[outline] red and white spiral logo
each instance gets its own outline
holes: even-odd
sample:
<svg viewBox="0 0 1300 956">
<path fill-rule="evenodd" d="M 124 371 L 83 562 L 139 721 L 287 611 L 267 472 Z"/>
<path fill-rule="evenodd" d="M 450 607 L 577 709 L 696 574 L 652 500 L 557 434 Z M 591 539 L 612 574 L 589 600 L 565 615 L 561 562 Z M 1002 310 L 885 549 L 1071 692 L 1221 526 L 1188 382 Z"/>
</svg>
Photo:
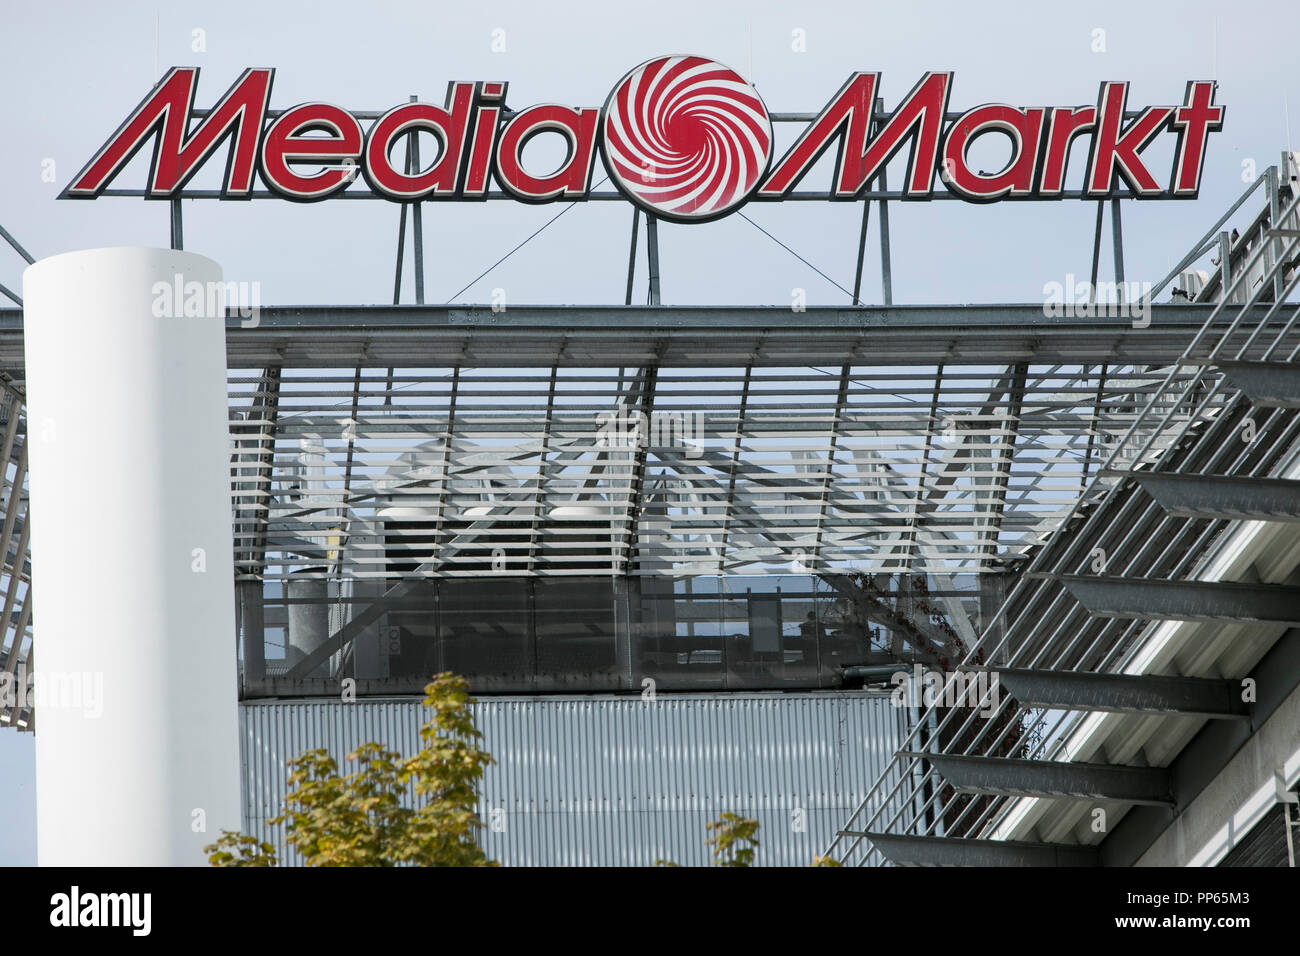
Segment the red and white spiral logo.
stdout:
<svg viewBox="0 0 1300 956">
<path fill-rule="evenodd" d="M 722 216 L 744 202 L 766 172 L 773 152 L 772 126 L 766 107 L 755 90 L 736 72 L 712 60 L 697 56 L 673 56 L 654 59 L 634 69 L 615 87 L 605 105 L 602 147 L 607 168 L 616 185 L 633 201 L 662 217 L 684 221 L 701 221 Z"/>
</svg>

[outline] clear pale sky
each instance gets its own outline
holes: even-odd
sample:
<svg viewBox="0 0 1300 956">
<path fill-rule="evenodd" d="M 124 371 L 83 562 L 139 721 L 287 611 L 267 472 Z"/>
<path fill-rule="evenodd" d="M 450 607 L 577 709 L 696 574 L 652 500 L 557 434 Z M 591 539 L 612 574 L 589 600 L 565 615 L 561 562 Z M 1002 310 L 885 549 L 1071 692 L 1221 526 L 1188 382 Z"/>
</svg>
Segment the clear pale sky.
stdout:
<svg viewBox="0 0 1300 956">
<path fill-rule="evenodd" d="M 58 202 L 54 198 L 170 65 L 201 66 L 198 106 L 209 106 L 247 66 L 276 66 L 273 108 L 319 99 L 353 109 L 388 109 L 414 94 L 441 105 L 449 80 L 508 80 L 512 107 L 548 102 L 597 107 L 627 70 L 656 55 L 691 52 L 719 60 L 748 77 L 774 112 L 817 112 L 853 70 L 882 70 L 882 96 L 892 107 L 927 69 L 957 71 L 950 109 L 961 110 L 986 102 L 1047 106 L 1092 104 L 1101 80 L 1131 80 L 1130 106 L 1178 104 L 1188 79 L 1218 79 L 1227 114 L 1223 132 L 1211 136 L 1199 201 L 1129 204 L 1124 209 L 1127 279 L 1157 281 L 1243 190 L 1243 162 L 1263 171 L 1290 142 L 1284 110 L 1300 108 L 1292 25 L 1278 4 L 1258 2 L 916 3 L 700 2 L 577 3 L 305 2 L 7 2 L 0 38 L 0 222 L 38 258 L 83 247 L 168 244 L 167 206 L 136 199 Z M 1076 201 L 975 206 L 945 201 L 891 206 L 894 300 L 898 303 L 1040 302 L 1044 284 L 1089 272 L 1095 205 Z M 221 262 L 227 279 L 260 282 L 263 304 L 387 302 L 391 299 L 398 207 L 384 202 L 325 202 L 311 207 L 267 200 L 253 203 L 187 202 L 184 245 Z M 805 289 L 809 304 L 847 304 L 844 294 L 736 215 L 711 224 L 660 226 L 664 303 L 788 304 L 795 288 Z M 621 203 L 582 204 L 456 300 L 482 302 L 501 287 L 511 303 L 622 302 L 631 208 Z M 563 207 L 497 203 L 425 206 L 427 302 L 443 302 Z M 843 286 L 852 286 L 860 208 L 853 204 L 749 205 L 748 215 Z M 0 864 L 35 863 L 33 737 L 0 729 Z M 879 302 L 879 262 L 874 211 L 863 298 Z M 1147 154 L 1158 179 L 1167 179 L 1172 135 L 1163 135 Z M 22 262 L 2 246 L 0 284 L 19 289 Z M 113 185 L 142 187 L 145 156 L 140 157 Z M 830 175 L 823 161 L 802 186 L 821 189 Z M 224 166 L 224 153 L 193 185 L 205 187 Z M 778 149 L 791 142 L 795 127 L 778 126 Z M 41 181 L 45 161 L 54 160 L 56 183 Z M 806 53 L 792 49 L 795 30 L 805 31 Z M 975 158 L 997 164 L 998 147 Z M 1103 247 L 1103 278 L 1109 278 L 1109 248 Z M 1104 30 L 1104 52 L 1093 52 L 1099 30 Z"/>
</svg>

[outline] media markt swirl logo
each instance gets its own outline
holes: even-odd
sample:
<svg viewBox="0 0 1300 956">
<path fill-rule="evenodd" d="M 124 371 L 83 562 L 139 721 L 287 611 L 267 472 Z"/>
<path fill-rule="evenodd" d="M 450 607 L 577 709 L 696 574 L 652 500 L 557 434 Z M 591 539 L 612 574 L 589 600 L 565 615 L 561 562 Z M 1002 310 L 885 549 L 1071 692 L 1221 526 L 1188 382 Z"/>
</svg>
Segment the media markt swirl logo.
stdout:
<svg viewBox="0 0 1300 956">
<path fill-rule="evenodd" d="M 1226 109 L 1215 101 L 1215 80 L 1188 81 L 1182 104 L 1135 108 L 1127 81 L 1101 81 L 1095 106 L 1017 107 L 995 102 L 951 114 L 952 72 L 928 70 L 892 110 L 884 110 L 880 71 L 855 71 L 810 121 L 800 114 L 777 114 L 774 121 L 806 124 L 780 158 L 774 159 L 773 119 L 755 89 L 736 72 L 704 56 L 676 55 L 651 59 L 621 78 L 601 108 L 550 103 L 507 106 L 511 84 L 501 79 L 450 82 L 443 106 L 413 100 L 376 115 L 314 100 L 271 110 L 274 68 L 248 68 L 210 109 L 195 110 L 199 68 L 172 67 L 59 195 L 85 201 L 109 194 L 173 200 L 178 198 L 261 199 L 318 202 L 352 189 L 352 197 L 411 203 L 511 198 L 531 204 L 625 197 L 659 218 L 688 223 L 711 221 L 736 211 L 747 201 L 884 199 L 883 188 L 874 191 L 892 157 L 908 146 L 901 196 L 911 201 L 935 198 L 936 174 L 949 195 L 975 204 L 1007 200 L 1195 199 L 1202 179 L 1209 135 L 1222 128 Z M 540 135 L 563 137 L 567 149 L 558 169 L 531 169 L 523 156 L 526 145 Z M 972 143 L 990 134 L 1008 139 L 1011 155 L 999 169 L 985 171 L 967 161 Z M 395 156 L 399 142 L 415 133 L 431 133 L 439 148 L 420 171 L 408 170 Z M 1161 132 L 1174 134 L 1170 179 L 1161 181 L 1141 153 Z M 107 189 L 152 140 L 153 150 L 144 188 Z M 224 149 L 227 166 L 219 189 L 188 189 L 189 182 Z M 1067 187 L 1071 143 L 1085 134 L 1091 139 L 1083 169 Z M 832 146 L 836 157 L 829 182 L 797 189 Z M 591 187 L 598 146 L 616 191 Z"/>
<path fill-rule="evenodd" d="M 605 104 L 602 143 L 607 169 L 619 189 L 631 200 L 663 218 L 697 222 L 719 217 L 744 203 L 766 173 L 772 157 L 773 137 L 771 120 L 760 96 L 739 74 L 717 62 L 698 56 L 671 56 L 651 60 L 634 69 L 618 83 Z"/>
</svg>

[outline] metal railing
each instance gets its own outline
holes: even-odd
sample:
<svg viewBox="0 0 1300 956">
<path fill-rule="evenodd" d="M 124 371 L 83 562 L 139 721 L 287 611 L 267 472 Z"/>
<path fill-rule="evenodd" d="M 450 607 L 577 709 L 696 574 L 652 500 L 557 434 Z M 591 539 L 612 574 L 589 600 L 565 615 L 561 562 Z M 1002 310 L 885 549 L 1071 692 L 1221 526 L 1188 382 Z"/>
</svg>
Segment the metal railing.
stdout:
<svg viewBox="0 0 1300 956">
<path fill-rule="evenodd" d="M 1276 169 L 1270 169 L 1268 225 L 1223 288 L 1217 306 L 1096 474 L 1056 532 L 1039 548 L 962 664 L 965 668 L 996 661 L 998 666 L 1124 674 L 1158 623 L 1091 616 L 1062 584 L 1062 576 L 1096 574 L 1146 580 L 1194 580 L 1233 520 L 1170 515 L 1131 479 L 1134 473 L 1261 477 L 1275 475 L 1294 456 L 1300 434 L 1300 417 L 1293 408 L 1257 407 L 1215 365 L 1222 361 L 1294 362 L 1300 352 L 1300 307 L 1288 308 L 1285 301 L 1300 282 L 1300 270 L 1290 269 L 1300 249 L 1300 231 L 1279 226 L 1297 221 L 1300 195 L 1280 211 Z M 923 713 L 890 765 L 826 851 L 846 863 L 871 864 L 885 861 L 866 833 L 927 836 L 993 837 L 1021 797 L 962 794 L 946 784 L 923 753 L 1072 760 L 1075 735 L 1090 713 L 1030 709 L 988 687 L 975 707 L 946 707 L 938 702 Z M 1254 190 L 1253 185 L 1154 292 L 1205 252 L 1213 235 Z M 1272 303 L 1260 318 L 1254 306 L 1271 298 Z M 960 680 L 956 672 L 947 676 L 945 691 Z"/>
</svg>

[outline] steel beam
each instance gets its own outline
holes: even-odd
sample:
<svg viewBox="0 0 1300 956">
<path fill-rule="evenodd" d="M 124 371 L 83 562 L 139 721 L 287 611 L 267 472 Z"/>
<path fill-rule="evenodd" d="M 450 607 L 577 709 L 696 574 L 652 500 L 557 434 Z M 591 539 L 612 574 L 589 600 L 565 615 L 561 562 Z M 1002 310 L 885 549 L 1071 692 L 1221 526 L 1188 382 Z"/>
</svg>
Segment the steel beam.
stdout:
<svg viewBox="0 0 1300 956">
<path fill-rule="evenodd" d="M 646 216 L 647 230 L 647 247 L 649 283 L 648 305 L 653 306 L 660 306 L 660 276 L 659 265 L 658 222 L 656 217 L 647 212 Z"/>
<path fill-rule="evenodd" d="M 725 500 L 727 505 L 720 539 L 718 575 L 725 574 L 725 563 L 735 512 L 735 493 L 742 446 L 744 438 L 747 411 L 753 370 L 752 366 L 747 364 L 740 394 L 729 470 L 727 480 L 727 488 Z"/>
<path fill-rule="evenodd" d="M 1123 234 L 1121 212 L 1121 204 L 1118 198 L 1112 198 L 1111 203 L 1111 214 L 1114 272 L 1118 295 L 1123 301 L 1125 277 L 1123 243 Z"/>
<path fill-rule="evenodd" d="M 262 693 L 265 676 L 265 631 L 263 582 L 259 580 L 242 580 L 236 582 L 236 593 L 240 627 L 243 637 L 242 679 L 240 689 L 241 695 Z"/>
<path fill-rule="evenodd" d="M 433 542 L 439 553 L 443 551 L 446 543 L 443 538 L 446 521 L 446 513 L 450 496 L 452 460 L 452 450 L 456 435 L 455 424 L 461 377 L 461 369 L 458 365 L 453 371 L 446 411 L 447 417 L 446 429 L 444 434 L 439 479 L 438 505 L 436 515 Z"/>
<path fill-rule="evenodd" d="M 9 481 L 9 493 L 5 499 L 3 529 L 0 533 L 0 566 L 7 558 L 23 497 L 23 485 L 26 475 L 28 460 L 28 448 L 27 435 L 24 440 L 18 455 L 13 476 Z M 23 568 L 26 558 L 30 535 L 30 508 L 22 517 L 22 524 L 14 559 L 9 569 L 9 585 L 5 594 L 3 610 L 0 614 L 0 648 L 3 647 L 11 613 L 18 599 L 17 592 L 23 577 Z M 11 673 L 18 662 L 23 635 L 22 631 L 15 629 L 6 662 L 6 669 Z M 14 395 L 10 409 L 11 416 L 15 418 L 19 415 L 19 401 Z M 9 459 L 7 453 L 4 461 L 0 463 L 7 467 Z M 24 601 L 30 601 L 31 594 L 29 589 Z"/>
<path fill-rule="evenodd" d="M 992 448 L 993 457 L 992 500 L 988 506 L 987 531 L 986 540 L 980 547 L 981 553 L 990 558 L 996 557 L 1006 504 L 1006 498 L 1013 468 L 1029 368 L 1026 363 L 1019 363 L 1011 371 L 1011 381 L 1007 396 L 1007 407 L 1004 427 L 1000 429 L 996 446 Z"/>
<path fill-rule="evenodd" d="M 861 288 L 865 259 L 866 245 L 869 221 L 869 212 L 871 204 L 869 201 L 863 201 L 863 209 L 861 223 L 854 284 L 851 304 L 856 306 L 861 304 Z"/>
<path fill-rule="evenodd" d="M 548 462 L 552 432 L 558 373 L 558 367 L 553 366 L 548 385 L 546 409 L 537 469 L 536 486 L 533 501 L 533 511 L 530 524 L 528 551 L 526 568 L 530 571 L 536 570 L 539 532 L 542 521 L 548 485 L 552 477 Z"/>
<path fill-rule="evenodd" d="M 1269 166 L 1265 172 L 1266 189 L 1268 200 L 1268 224 L 1275 228 L 1280 226 L 1279 220 L 1282 212 L 1279 191 L 1280 170 L 1278 166 Z M 1285 270 L 1277 270 L 1274 279 L 1274 301 L 1282 301 L 1285 297 Z M 1268 252 L 1269 268 L 1275 267 L 1277 258 L 1285 251 L 1285 243 L 1277 242 Z"/>
<path fill-rule="evenodd" d="M 1220 369 L 1231 384 L 1239 389 L 1257 406 L 1281 408 L 1300 408 L 1300 364 L 1283 362 L 1219 361 L 1213 363 Z"/>
<path fill-rule="evenodd" d="M 611 569 L 615 575 L 634 573 L 637 550 L 640 518 L 643 508 L 642 497 L 649 453 L 648 441 L 644 446 L 638 434 L 636 447 L 632 450 L 631 469 L 628 479 L 628 496 L 627 507 L 622 522 L 622 531 L 625 537 L 619 565 Z M 654 413 L 655 395 L 657 380 L 657 366 L 638 369 L 638 382 L 635 389 L 637 406 L 644 417 L 640 421 L 648 427 Z M 647 216 L 648 222 L 653 222 L 653 217 Z"/>
<path fill-rule="evenodd" d="M 1220 232 L 1218 237 L 1219 253 L 1219 267 L 1220 289 L 1226 292 L 1232 285 L 1232 262 L 1230 233 L 1225 230 Z"/>
<path fill-rule="evenodd" d="M 1125 472 L 1126 476 L 1131 477 L 1172 516 L 1214 519 L 1231 519 L 1300 522 L 1300 481 L 1272 478 L 1208 476 L 1204 475 L 1144 472 Z"/>
<path fill-rule="evenodd" d="M 1132 804 L 1173 805 L 1169 774 L 1164 768 L 1010 758 L 900 752 L 899 756 L 927 760 L 953 788 L 963 792 L 1018 797 L 1033 797 L 1107 801 Z"/>
<path fill-rule="evenodd" d="M 494 312 L 490 306 L 406 305 L 262 307 L 257 327 L 243 328 L 238 315 L 227 318 L 227 350 L 229 367 L 247 369 L 271 366 L 325 368 L 450 367 L 457 364 L 503 367 L 641 366 L 658 353 L 666 365 L 692 367 L 787 367 L 795 365 L 889 364 L 908 367 L 948 364 L 1080 363 L 1164 366 L 1176 362 L 1210 313 L 1209 306 L 1153 304 L 1151 327 L 1134 331 L 1130 319 L 1113 316 L 1044 316 L 1041 304 L 981 306 L 813 307 L 794 313 L 788 307 L 568 306 L 512 305 L 507 313 Z M 0 308 L 0 369 L 21 372 L 23 361 L 21 309 Z"/>
<path fill-rule="evenodd" d="M 29 252 L 0 224 L 0 237 L 10 245 L 29 265 L 34 264 L 35 260 Z"/>
<path fill-rule="evenodd" d="M 0 628 L 0 643 L 3 643 L 4 631 L 11 619 L 11 614 L 18 601 L 18 590 L 23 577 L 21 571 L 30 541 L 30 514 L 25 514 L 20 532 L 16 558 L 9 576 L 9 585 L 5 595 L 3 611 L 0 615 L 0 621 L 4 622 L 4 628 Z M 23 630 L 15 628 L 8 648 L 7 667 L 15 665 L 18 660 L 24 635 Z M 21 491 L 21 475 L 13 488 L 13 496 L 17 496 Z M 24 600 L 30 600 L 30 590 Z"/>
<path fill-rule="evenodd" d="M 1206 725 L 1178 754 L 1169 766 L 1177 803 L 1175 813 L 1185 810 L 1243 749 L 1254 734 L 1276 715 L 1300 684 L 1300 629 L 1292 629 L 1284 634 L 1253 668 L 1249 676 L 1255 680 L 1258 693 L 1251 721 L 1214 721 Z M 1133 866 L 1170 825 L 1170 817 L 1166 808 L 1136 807 L 1125 814 L 1100 846 L 1101 860 L 1107 866 Z"/>
<path fill-rule="evenodd" d="M 917 533 L 916 526 L 939 510 L 949 492 L 955 488 L 960 479 L 974 464 L 972 435 L 977 440 L 986 429 L 985 423 L 997 412 L 1004 396 L 1008 396 L 1008 406 L 1019 416 L 1022 404 L 1014 399 L 1017 389 L 1023 394 L 1026 367 L 1017 366 L 1007 368 L 991 388 L 986 402 L 970 418 L 969 422 L 958 423 L 958 429 L 966 432 L 960 445 L 950 450 L 948 461 L 939 468 L 934 480 L 927 485 L 923 479 L 918 488 L 918 498 L 911 516 L 912 533 L 908 535 L 891 550 L 904 553 L 900 568 L 910 566 Z M 987 549 L 981 548 L 979 554 L 986 558 L 991 554 Z M 927 435 L 933 436 L 933 416 Z M 939 382 L 936 374 L 936 395 Z M 1011 450 L 1014 455 L 1014 439 Z"/>
<path fill-rule="evenodd" d="M 913 508 L 909 516 L 905 544 L 907 562 L 909 566 L 916 550 L 920 517 L 919 506 L 926 502 L 930 462 L 933 449 L 935 428 L 938 422 L 939 401 L 943 386 L 944 366 L 941 362 L 936 368 L 929 412 L 927 421 L 923 454 L 917 483 L 916 502 L 919 508 Z"/>
<path fill-rule="evenodd" d="M 174 250 L 183 250 L 183 222 L 181 200 L 177 197 L 170 201 L 169 207 L 170 217 L 170 248 Z"/>
<path fill-rule="evenodd" d="M 1242 700 L 1238 681 L 1146 675 L 1131 675 L 1008 668 L 992 668 L 999 682 L 1021 706 L 1075 711 L 1185 715 L 1212 718 L 1241 718 L 1250 716 L 1250 706 Z"/>
<path fill-rule="evenodd" d="M 418 201 L 412 204 L 413 258 L 413 269 L 416 303 L 420 305 L 424 305 L 424 269 L 422 203 Z M 420 169 L 419 143 L 418 136 L 413 132 L 409 138 L 408 159 L 409 167 L 414 171 Z M 414 93 L 410 97 L 410 102 L 418 102 L 418 97 Z"/>
<path fill-rule="evenodd" d="M 1264 584 L 1126 579 L 1117 577 L 1065 575 L 1059 578 L 1073 596 L 1094 616 L 1130 619 L 1156 620 L 1252 622 L 1300 626 L 1300 587 Z"/>
<path fill-rule="evenodd" d="M 638 233 L 638 226 L 640 211 L 638 207 L 634 207 L 629 252 L 629 258 L 625 300 L 625 305 L 630 306 L 634 289 L 635 267 Z"/>
<path fill-rule="evenodd" d="M 1098 426 L 1106 381 L 1109 369 L 1108 364 L 1102 364 L 1098 378 L 1090 426 L 1088 432 L 1087 442 L 1084 461 L 1080 477 L 1080 495 L 1085 491 L 1088 483 L 1095 442 L 1099 433 Z"/>
<path fill-rule="evenodd" d="M 898 866 L 932 866 L 1059 867 L 1094 867 L 1100 865 L 1097 848 L 1090 846 L 927 836 L 917 836 L 851 831 L 840 831 L 840 836 L 865 838 L 890 862 Z"/>
<path fill-rule="evenodd" d="M 845 364 L 841 369 L 836 400 L 829 432 L 825 474 L 823 479 L 813 546 L 813 559 L 817 561 L 819 567 L 824 566 L 821 561 L 822 542 L 826 516 L 830 503 L 830 490 L 833 478 L 840 427 L 849 390 L 851 366 Z"/>
<path fill-rule="evenodd" d="M 1099 267 L 1105 205 L 1104 201 L 1098 201 L 1090 275 L 1089 296 L 1089 304 L 1095 303 L 1095 293 L 1099 272 Z"/>
<path fill-rule="evenodd" d="M 402 203 L 400 207 L 398 240 L 396 252 L 393 304 L 395 307 L 400 303 L 403 268 L 408 203 Z M 408 173 L 409 171 L 409 158 L 408 160 Z"/>
<path fill-rule="evenodd" d="M 265 569 L 265 554 L 271 513 L 276 439 L 279 426 L 279 409 L 281 368 L 271 367 L 263 370 L 257 392 L 250 405 L 247 424 L 235 425 L 230 428 L 236 441 L 248 442 L 251 437 L 256 439 L 254 447 L 244 447 L 237 457 L 241 494 L 236 495 L 236 571 L 260 575 Z M 247 487 L 249 476 L 253 487 Z"/>
<path fill-rule="evenodd" d="M 892 288 L 892 275 L 891 252 L 888 203 L 883 197 L 880 201 L 880 239 L 882 286 L 882 300 L 885 306 L 893 305 Z M 882 165 L 880 173 L 880 187 L 882 191 L 888 191 L 887 183 L 886 170 Z"/>
<path fill-rule="evenodd" d="M 665 332 L 726 328 L 729 334 L 746 329 L 812 331 L 863 330 L 875 335 L 904 330 L 934 330 L 962 333 L 973 341 L 1001 331 L 1022 329 L 1047 339 L 1067 333 L 1111 341 L 1124 337 L 1122 356 L 1137 346 L 1139 355 L 1164 356 L 1163 346 L 1149 354 L 1140 347 L 1158 333 L 1124 335 L 1131 330 L 1131 318 L 1111 315 L 1045 315 L 1041 303 L 1004 304 L 911 304 L 847 306 L 808 305 L 803 312 L 793 312 L 788 305 L 666 305 L 662 306 L 607 304 L 580 305 L 510 304 L 510 331 L 522 328 L 605 329 L 617 334 L 636 328 Z M 455 304 L 395 305 L 381 304 L 263 305 L 257 326 L 246 326 L 238 315 L 227 316 L 227 330 L 249 340 L 271 331 L 318 334 L 406 328 L 426 332 L 447 328 L 466 329 L 501 327 L 502 314 L 489 304 Z M 1207 304 L 1152 303 L 1155 319 L 1170 326 L 1169 336 L 1185 348 L 1187 335 L 1199 330 L 1214 309 Z M 21 309 L 0 307 L 0 333 L 21 332 Z M 1243 322 L 1261 322 L 1271 306 L 1255 304 L 1244 313 Z M 1215 366 L 1289 366 L 1285 363 L 1224 362 Z M 909 364 L 936 364 L 903 355 L 898 359 Z M 999 364 L 1008 365 L 1014 360 L 1006 356 Z"/>
</svg>

